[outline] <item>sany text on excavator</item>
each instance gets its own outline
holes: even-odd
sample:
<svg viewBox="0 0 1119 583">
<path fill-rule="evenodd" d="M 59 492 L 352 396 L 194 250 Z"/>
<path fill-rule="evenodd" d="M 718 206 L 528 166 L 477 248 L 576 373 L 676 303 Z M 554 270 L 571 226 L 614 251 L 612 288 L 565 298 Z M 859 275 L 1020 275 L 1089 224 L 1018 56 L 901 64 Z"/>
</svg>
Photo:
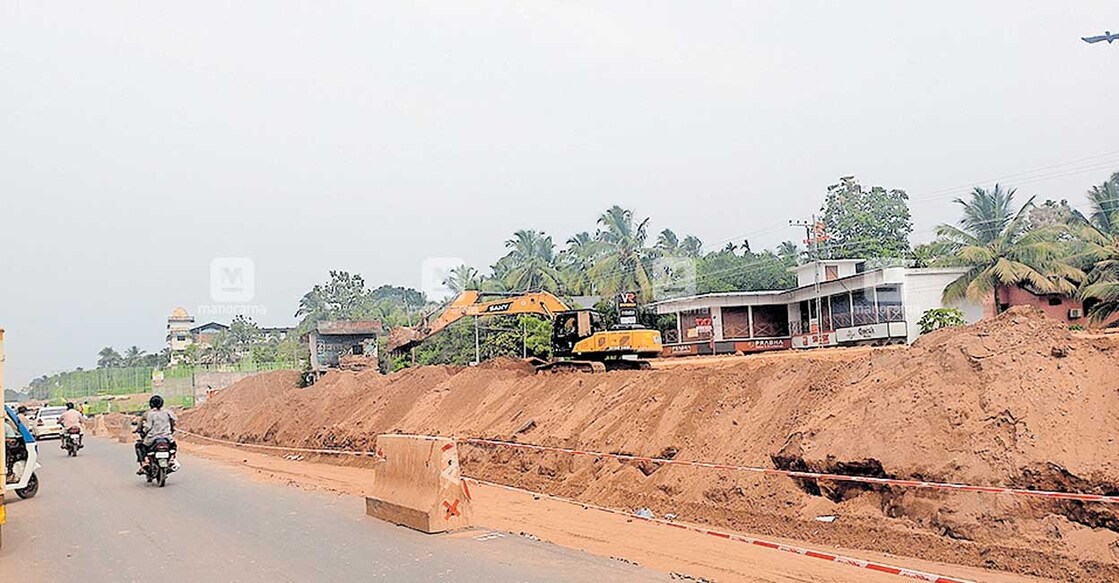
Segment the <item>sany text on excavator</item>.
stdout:
<svg viewBox="0 0 1119 583">
<path fill-rule="evenodd" d="M 537 370 L 577 370 L 593 372 L 622 369 L 644 369 L 650 366 L 643 358 L 654 357 L 662 351 L 661 332 L 636 325 L 636 309 L 633 294 L 622 294 L 620 305 L 621 323 L 609 329 L 605 324 L 602 315 L 592 309 L 571 309 L 555 295 L 545 291 L 512 294 L 466 291 L 461 293 L 440 311 L 429 315 L 416 327 L 395 329 L 390 332 L 387 348 L 395 353 L 407 351 L 462 318 L 476 316 L 535 314 L 548 318 L 552 323 L 552 343 L 553 361 L 537 365 Z"/>
</svg>

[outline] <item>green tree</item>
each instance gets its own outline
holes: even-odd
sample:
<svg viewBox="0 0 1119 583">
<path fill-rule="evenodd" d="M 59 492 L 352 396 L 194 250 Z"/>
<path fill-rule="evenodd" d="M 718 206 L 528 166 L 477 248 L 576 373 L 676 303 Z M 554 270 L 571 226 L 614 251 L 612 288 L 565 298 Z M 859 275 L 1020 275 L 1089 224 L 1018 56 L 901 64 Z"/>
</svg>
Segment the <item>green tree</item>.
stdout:
<svg viewBox="0 0 1119 583">
<path fill-rule="evenodd" d="M 229 328 L 223 338 L 230 346 L 237 358 L 242 358 L 248 354 L 253 346 L 260 344 L 264 341 L 264 335 L 260 328 L 252 319 L 242 315 L 238 315 L 232 320 Z"/>
<path fill-rule="evenodd" d="M 689 258 L 698 258 L 702 255 L 703 249 L 703 243 L 698 237 L 688 234 L 680 244 L 679 248 L 679 252 L 681 256 Z"/>
<path fill-rule="evenodd" d="M 791 266 L 795 266 L 798 262 L 800 258 L 800 250 L 797 244 L 792 241 L 783 241 L 775 250 L 776 255 L 781 258 L 782 261 Z"/>
<path fill-rule="evenodd" d="M 370 291 L 370 296 L 377 311 L 383 319 L 386 325 L 391 327 L 400 326 L 410 326 L 423 311 L 427 305 L 426 299 L 422 293 L 414 289 L 397 286 L 383 285 Z M 285 351 L 281 348 L 281 354 L 292 354 L 290 350 Z"/>
<path fill-rule="evenodd" d="M 590 295 L 594 293 L 593 283 L 590 277 L 590 271 L 602 250 L 602 246 L 598 240 L 588 232 L 584 231 L 576 234 L 567 240 L 567 247 L 560 255 L 558 263 L 560 267 L 564 290 L 570 295 Z"/>
<path fill-rule="evenodd" d="M 1083 280 L 1083 273 L 1066 262 L 1066 257 L 1051 231 L 1046 229 L 1028 229 L 1028 213 L 1033 205 L 1033 197 L 1015 212 L 1013 206 L 1014 190 L 1004 191 L 998 185 L 991 191 L 976 187 L 968 200 L 956 199 L 956 203 L 964 208 L 960 226 L 942 225 L 936 230 L 945 249 L 951 253 L 954 264 L 970 267 L 968 271 L 945 288 L 942 300 L 949 302 L 967 298 L 979 301 L 989 294 L 994 294 L 996 309 L 998 305 L 997 291 L 1000 286 L 1021 285 L 1039 293 L 1075 294 L 1077 282 Z"/>
<path fill-rule="evenodd" d="M 143 366 L 143 359 L 146 353 L 146 351 L 139 349 L 138 346 L 133 345 L 127 349 L 122 358 L 124 367 L 134 367 Z"/>
<path fill-rule="evenodd" d="M 689 235 L 682 240 L 670 229 L 664 229 L 658 234 L 657 241 L 653 249 L 658 256 L 665 257 L 693 258 L 699 258 L 702 253 L 702 241 L 695 236 Z"/>
<path fill-rule="evenodd" d="M 942 242 L 934 241 L 934 242 L 915 245 L 908 255 L 914 268 L 923 268 L 934 267 L 951 261 L 951 257 L 950 253 Z"/>
<path fill-rule="evenodd" d="M 448 289 L 456 294 L 469 290 L 479 290 L 481 285 L 481 280 L 479 272 L 474 268 L 464 264 L 452 269 L 449 273 L 446 279 L 442 282 Z"/>
<path fill-rule="evenodd" d="M 106 346 L 99 351 L 98 355 L 97 368 L 112 368 L 122 366 L 124 361 L 120 354 L 114 349 L 112 347 Z"/>
<path fill-rule="evenodd" d="M 824 252 L 831 258 L 903 258 L 909 249 L 908 237 L 912 230 L 912 223 L 908 206 L 908 195 L 901 189 L 886 189 L 877 185 L 866 191 L 853 176 L 841 177 L 839 182 L 828 187 L 823 218 L 828 238 Z"/>
<path fill-rule="evenodd" d="M 1070 206 L 1067 200 L 1056 201 L 1049 199 L 1039 205 L 1035 205 L 1029 212 L 1029 229 L 1059 229 L 1068 225 L 1074 221 L 1076 217 L 1075 212 Z"/>
<path fill-rule="evenodd" d="M 643 303 L 649 301 L 652 294 L 652 287 L 648 271 L 650 259 L 650 250 L 645 247 L 649 219 L 636 220 L 632 211 L 614 205 L 599 218 L 600 229 L 597 237 L 602 249 L 590 271 L 590 276 L 595 289 L 601 294 L 612 295 L 626 291 L 634 291 L 638 293 Z"/>
<path fill-rule="evenodd" d="M 793 265 L 788 257 L 782 258 L 772 251 L 764 251 L 760 253 L 746 253 L 739 255 L 727 249 L 709 253 L 699 260 L 697 266 L 697 293 L 706 293 L 787 289 L 795 286 L 795 276 L 789 269 Z"/>
<path fill-rule="evenodd" d="M 307 333 L 318 321 L 329 320 L 360 320 L 377 318 L 381 315 L 370 291 L 366 289 L 365 282 L 362 276 L 342 271 L 331 270 L 330 279 L 326 284 L 317 284 L 301 298 L 295 317 L 302 318 L 297 328 L 298 334 Z"/>
<path fill-rule="evenodd" d="M 1119 173 L 1115 173 L 1105 183 L 1092 187 L 1088 193 L 1090 212 L 1088 217 L 1082 217 L 1076 228 L 1078 248 L 1075 257 L 1081 258 L 1089 271 L 1080 292 L 1092 320 L 1102 321 L 1119 312 Z"/>
<path fill-rule="evenodd" d="M 1091 214 L 1089 218 L 1091 224 L 1104 233 L 1119 233 L 1119 172 L 1111 175 L 1110 179 L 1101 184 L 1092 186 L 1088 193 L 1088 197 L 1091 205 Z"/>
<path fill-rule="evenodd" d="M 922 315 L 917 324 L 921 334 L 925 334 L 935 330 L 947 327 L 962 326 L 966 324 L 963 313 L 959 309 L 951 308 L 933 308 L 925 311 Z"/>
<path fill-rule="evenodd" d="M 509 250 L 505 258 L 507 269 L 501 278 L 509 289 L 516 291 L 543 290 L 556 292 L 560 286 L 561 276 L 556 266 L 555 246 L 551 237 L 541 232 L 532 230 L 520 230 L 515 232 L 513 238 L 506 241 L 506 246 Z"/>
</svg>

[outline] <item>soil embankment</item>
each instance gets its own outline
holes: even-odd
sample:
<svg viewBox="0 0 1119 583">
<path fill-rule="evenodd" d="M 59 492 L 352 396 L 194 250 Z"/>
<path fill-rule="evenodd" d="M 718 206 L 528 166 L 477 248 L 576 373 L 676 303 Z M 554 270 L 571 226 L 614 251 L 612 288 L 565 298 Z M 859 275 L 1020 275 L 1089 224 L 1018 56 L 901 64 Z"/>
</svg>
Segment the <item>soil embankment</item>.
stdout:
<svg viewBox="0 0 1119 583">
<path fill-rule="evenodd" d="M 475 368 L 423 367 L 385 376 L 374 373 L 332 373 L 311 388 L 297 389 L 297 373 L 268 373 L 234 384 L 182 418 L 187 429 L 222 439 L 310 447 L 371 448 L 376 433 L 403 432 L 506 439 L 584 449 L 747 465 L 1119 495 L 1119 345 L 1112 339 L 1075 337 L 1061 324 L 1029 309 L 1014 309 L 994 320 L 929 334 L 907 349 L 812 352 L 603 374 L 536 374 L 516 361 L 491 362 Z M 620 508 L 644 507 L 683 519 L 758 533 L 1068 580 L 1119 580 L 1119 509 L 1103 504 L 794 480 L 789 478 L 464 445 L 463 469 L 468 475 Z M 838 517 L 829 524 L 815 520 L 824 515 Z"/>
</svg>

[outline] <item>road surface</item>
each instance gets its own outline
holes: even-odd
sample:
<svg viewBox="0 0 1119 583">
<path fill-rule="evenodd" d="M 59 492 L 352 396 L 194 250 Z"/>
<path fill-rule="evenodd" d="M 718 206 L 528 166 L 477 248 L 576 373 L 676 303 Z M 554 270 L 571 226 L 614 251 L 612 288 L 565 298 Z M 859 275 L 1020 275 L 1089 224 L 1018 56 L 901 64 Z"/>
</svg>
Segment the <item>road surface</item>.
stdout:
<svg viewBox="0 0 1119 583">
<path fill-rule="evenodd" d="M 66 458 L 55 440 L 39 444 L 43 461 L 40 492 L 33 500 L 10 500 L 0 559 L 0 571 L 11 581 L 58 580 L 88 583 L 130 581 L 156 582 L 199 581 L 259 582 L 363 581 L 376 580 L 399 581 L 667 581 L 669 576 L 510 534 L 488 536 L 483 529 L 449 535 L 425 535 L 364 516 L 364 501 L 357 497 L 320 493 L 255 481 L 229 467 L 196 457 L 183 456 L 184 471 L 171 475 L 165 488 L 150 487 L 136 474 L 131 446 L 103 439 L 90 439 L 78 458 Z"/>
</svg>

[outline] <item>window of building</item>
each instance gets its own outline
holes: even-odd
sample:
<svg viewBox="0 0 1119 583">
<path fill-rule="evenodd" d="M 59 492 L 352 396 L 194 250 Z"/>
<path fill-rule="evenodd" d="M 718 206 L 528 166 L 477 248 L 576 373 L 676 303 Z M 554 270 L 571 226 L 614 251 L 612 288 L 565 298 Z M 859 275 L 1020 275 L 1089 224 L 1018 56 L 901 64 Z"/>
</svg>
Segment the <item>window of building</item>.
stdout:
<svg viewBox="0 0 1119 583">
<path fill-rule="evenodd" d="M 836 295 L 830 296 L 829 300 L 832 323 L 835 328 L 843 328 L 852 326 L 851 307 L 850 302 L 851 302 L 849 294 L 845 293 Z"/>
<path fill-rule="evenodd" d="M 838 278 L 838 266 L 832 265 L 826 265 L 825 268 L 825 281 L 830 281 Z"/>
<path fill-rule="evenodd" d="M 902 303 L 902 296 L 899 286 L 883 286 L 876 288 L 879 322 L 895 322 L 904 321 L 904 311 Z"/>
<path fill-rule="evenodd" d="M 853 306 L 852 315 L 853 326 L 861 326 L 877 323 L 874 300 L 871 290 L 863 289 L 851 291 L 851 301 Z"/>
<path fill-rule="evenodd" d="M 1062 299 L 1058 296 L 1050 296 L 1048 299 L 1048 305 L 1053 306 L 1058 306 L 1062 304 Z"/>
</svg>

